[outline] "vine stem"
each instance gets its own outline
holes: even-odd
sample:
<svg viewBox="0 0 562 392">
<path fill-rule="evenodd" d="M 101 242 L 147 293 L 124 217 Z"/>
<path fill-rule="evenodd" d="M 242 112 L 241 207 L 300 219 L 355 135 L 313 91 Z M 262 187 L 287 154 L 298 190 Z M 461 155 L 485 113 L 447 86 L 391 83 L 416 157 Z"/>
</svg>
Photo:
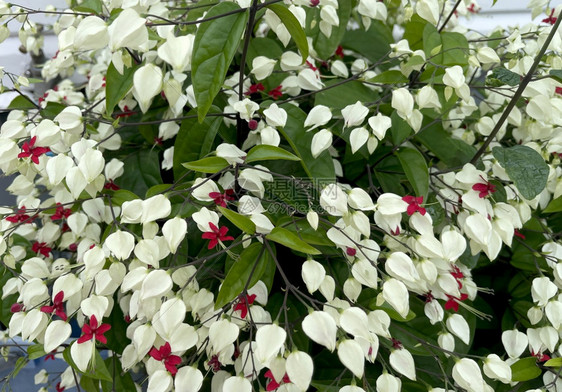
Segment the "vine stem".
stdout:
<svg viewBox="0 0 562 392">
<path fill-rule="evenodd" d="M 486 139 L 483 144 L 470 161 L 470 163 L 474 165 L 480 157 L 484 154 L 491 142 L 495 137 L 508 117 L 512 109 L 514 108 L 526 87 L 531 80 L 540 62 L 555 34 L 561 22 L 562 10 L 558 15 L 557 19 L 547 38 L 536 57 L 531 67 L 522 80 L 517 90 L 503 112 L 491 133 Z"/>
</svg>

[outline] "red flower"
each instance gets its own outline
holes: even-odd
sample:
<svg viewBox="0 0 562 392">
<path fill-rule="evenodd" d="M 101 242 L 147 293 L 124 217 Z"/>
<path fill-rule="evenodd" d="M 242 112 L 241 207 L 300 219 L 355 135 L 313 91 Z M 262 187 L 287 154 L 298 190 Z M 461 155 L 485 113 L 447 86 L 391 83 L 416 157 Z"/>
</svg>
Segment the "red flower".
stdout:
<svg viewBox="0 0 562 392">
<path fill-rule="evenodd" d="M 56 391 L 58 392 L 62 392 L 66 389 L 65 388 L 64 386 L 61 386 L 61 382 L 58 382 L 56 385 Z"/>
<path fill-rule="evenodd" d="M 38 243 L 40 242 L 34 242 L 32 246 L 32 251 L 33 251 L 38 254 L 40 253 L 41 254 L 46 257 L 49 257 L 50 251 L 51 253 L 52 248 L 48 247 L 46 243 L 44 242 Z"/>
<path fill-rule="evenodd" d="M 340 44 L 335 51 L 335 56 L 339 57 L 343 59 L 344 57 L 343 48 Z"/>
<path fill-rule="evenodd" d="M 65 209 L 64 206 L 63 207 L 61 203 L 56 203 L 57 207 L 54 215 L 50 216 L 52 221 L 61 220 L 67 218 L 72 214 L 72 210 L 70 209 Z"/>
<path fill-rule="evenodd" d="M 248 296 L 244 295 L 241 295 L 237 298 L 239 299 L 238 303 L 234 306 L 233 310 L 235 311 L 240 310 L 241 312 L 241 317 L 243 320 L 246 316 L 248 312 L 248 305 L 252 305 L 256 298 L 256 294 L 253 294 Z"/>
<path fill-rule="evenodd" d="M 44 154 L 51 151 L 49 147 L 34 147 L 36 140 L 36 135 L 28 142 L 24 142 L 22 148 L 22 152 L 18 154 L 18 158 L 24 158 L 31 157 L 31 161 L 36 164 L 39 164 L 39 157 Z"/>
<path fill-rule="evenodd" d="M 31 219 L 29 215 L 26 214 L 26 208 L 27 207 L 23 206 L 22 207 L 18 209 L 14 216 L 10 216 L 6 217 L 6 220 L 12 223 L 31 223 Z"/>
<path fill-rule="evenodd" d="M 226 208 L 226 201 L 231 201 L 235 199 L 233 195 L 234 195 L 234 190 L 232 189 L 227 189 L 223 194 L 219 192 L 210 192 L 209 195 L 213 200 L 215 204 Z"/>
<path fill-rule="evenodd" d="M 459 307 L 459 302 L 457 301 L 463 301 L 467 299 L 469 295 L 462 293 L 461 294 L 460 298 L 457 298 L 450 295 L 446 294 L 449 299 L 448 300 L 445 304 L 445 310 L 453 309 L 453 311 L 457 312 Z"/>
<path fill-rule="evenodd" d="M 394 338 L 391 338 L 393 348 L 396 349 L 401 349 L 403 348 L 403 344 L 398 340 Z"/>
<path fill-rule="evenodd" d="M 281 97 L 282 97 L 283 93 L 281 92 L 282 86 L 283 85 L 280 85 L 276 87 L 268 92 L 268 95 L 274 99 L 275 100 L 276 100 Z"/>
<path fill-rule="evenodd" d="M 249 88 L 245 93 L 245 95 L 250 95 L 255 94 L 261 91 L 264 91 L 265 89 L 265 88 L 262 83 L 258 83 L 256 84 L 252 84 Z"/>
<path fill-rule="evenodd" d="M 270 380 L 267 384 L 266 387 L 266 391 L 273 391 L 277 389 L 282 384 L 286 383 L 290 383 L 291 381 L 286 372 L 279 384 L 275 379 L 271 370 L 268 370 L 264 375 L 264 377 Z"/>
<path fill-rule="evenodd" d="M 464 275 L 456 265 L 452 265 L 453 272 L 452 270 L 451 274 L 456 280 L 459 286 L 459 289 L 462 288 L 462 284 L 461 279 L 465 278 L 464 277 Z"/>
<path fill-rule="evenodd" d="M 484 181 L 484 183 L 479 183 L 472 185 L 472 189 L 478 192 L 479 192 L 479 196 L 480 198 L 484 198 L 493 193 L 496 192 L 496 186 L 490 183 L 491 182 Z"/>
<path fill-rule="evenodd" d="M 307 60 L 306 63 L 306 64 L 310 69 L 314 71 L 318 71 L 318 68 L 313 65 L 312 63 Z"/>
<path fill-rule="evenodd" d="M 310 7 L 315 7 L 319 5 L 320 1 L 321 0 L 310 0 Z"/>
<path fill-rule="evenodd" d="M 116 185 L 113 181 L 113 180 L 110 179 L 104 186 L 104 189 L 113 190 L 115 191 L 120 189 L 120 187 Z"/>
<path fill-rule="evenodd" d="M 229 229 L 225 226 L 222 226 L 220 229 L 215 225 L 211 222 L 209 222 L 209 226 L 213 232 L 206 232 L 202 234 L 202 239 L 209 239 L 210 241 L 208 245 L 208 249 L 214 248 L 218 243 L 220 241 L 234 240 L 235 239 L 231 236 L 226 235 Z"/>
<path fill-rule="evenodd" d="M 118 118 L 124 118 L 129 117 L 136 113 L 138 113 L 130 110 L 127 105 L 125 105 L 122 113 L 116 115 L 115 117 Z"/>
<path fill-rule="evenodd" d="M 347 247 L 346 249 L 346 253 L 347 255 L 352 257 L 356 255 L 357 250 L 351 247 Z"/>
<path fill-rule="evenodd" d="M 57 353 L 56 348 L 54 351 L 53 349 L 50 353 L 46 355 L 44 359 L 45 361 L 50 360 L 55 360 L 55 354 Z"/>
<path fill-rule="evenodd" d="M 562 95 L 562 87 L 556 87 L 555 89 L 555 93 L 558 94 Z"/>
<path fill-rule="evenodd" d="M 550 15 L 546 18 L 542 20 L 543 23 L 547 23 L 551 25 L 553 25 L 556 23 L 557 19 L 557 18 L 553 16 L 555 11 L 556 10 L 552 9 Z"/>
<path fill-rule="evenodd" d="M 181 358 L 176 355 L 171 355 L 171 345 L 167 342 L 157 350 L 154 346 L 150 351 L 149 355 L 153 358 L 158 361 L 163 361 L 166 368 L 173 376 L 178 372 L 176 366 L 181 363 Z"/>
<path fill-rule="evenodd" d="M 208 365 L 215 373 L 219 371 L 222 365 L 218 359 L 218 357 L 217 355 L 213 355 L 208 363 Z"/>
<path fill-rule="evenodd" d="M 531 349 L 531 355 L 535 357 L 536 357 L 537 361 L 539 362 L 543 362 L 547 361 L 551 359 L 550 356 L 539 351 L 540 352 L 534 353 L 533 349 L 532 351 Z"/>
<path fill-rule="evenodd" d="M 83 335 L 76 342 L 80 344 L 95 338 L 98 341 L 103 344 L 107 344 L 107 339 L 103 334 L 112 328 L 109 324 L 102 324 L 98 326 L 98 322 L 94 314 L 90 318 L 90 324 L 85 324 L 82 328 Z"/>
<path fill-rule="evenodd" d="M 414 214 L 416 212 L 420 212 L 421 215 L 425 215 L 426 211 L 426 209 L 420 206 L 423 202 L 423 196 L 417 197 L 416 197 L 408 195 L 403 197 L 402 196 L 402 200 L 409 204 L 408 208 L 407 209 L 407 214 L 410 216 Z"/>
<path fill-rule="evenodd" d="M 514 230 L 514 235 L 522 239 L 523 240 L 527 239 L 526 238 L 525 235 L 522 234 L 519 230 L 515 229 Z"/>
<path fill-rule="evenodd" d="M 17 313 L 25 310 L 25 306 L 23 304 L 19 303 L 15 302 L 17 303 L 12 304 L 10 308 L 11 313 Z"/>
<path fill-rule="evenodd" d="M 50 314 L 54 313 L 63 320 L 67 322 L 67 316 L 64 310 L 64 305 L 63 301 L 64 297 L 64 291 L 60 291 L 55 295 L 52 306 L 44 306 L 40 308 L 40 311 L 46 313 Z"/>
</svg>

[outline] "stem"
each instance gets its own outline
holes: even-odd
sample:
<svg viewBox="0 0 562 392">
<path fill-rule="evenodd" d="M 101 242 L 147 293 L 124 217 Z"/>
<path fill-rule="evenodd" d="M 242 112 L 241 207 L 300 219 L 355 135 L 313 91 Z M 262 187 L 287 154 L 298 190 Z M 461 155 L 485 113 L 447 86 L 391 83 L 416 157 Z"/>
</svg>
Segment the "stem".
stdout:
<svg viewBox="0 0 562 392">
<path fill-rule="evenodd" d="M 250 9 L 249 17 L 248 22 L 246 29 L 240 62 L 238 90 L 238 100 L 242 102 L 244 93 L 243 91 L 243 87 L 245 68 L 245 64 L 249 46 L 250 41 L 255 21 L 255 17 L 258 10 L 258 0 L 253 0 Z M 243 124 L 241 119 L 239 115 L 237 115 L 237 143 L 239 146 L 242 142 L 243 136 Z"/>
<path fill-rule="evenodd" d="M 561 21 L 562 11 L 558 15 L 557 19 L 547 38 L 536 57 L 534 62 L 528 72 L 520 83 L 519 87 L 506 107 L 491 133 L 486 139 L 483 144 L 471 160 L 470 163 L 474 165 L 477 161 L 484 153 L 501 128 L 508 117 L 512 109 L 514 108 L 526 87 L 531 80 L 540 62 L 555 34 Z"/>
</svg>

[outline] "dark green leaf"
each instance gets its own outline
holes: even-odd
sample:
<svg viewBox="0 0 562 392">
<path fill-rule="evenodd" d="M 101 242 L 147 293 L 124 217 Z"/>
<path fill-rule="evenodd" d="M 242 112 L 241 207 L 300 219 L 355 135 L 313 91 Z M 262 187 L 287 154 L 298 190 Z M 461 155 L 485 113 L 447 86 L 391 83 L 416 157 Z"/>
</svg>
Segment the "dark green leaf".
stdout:
<svg viewBox="0 0 562 392">
<path fill-rule="evenodd" d="M 365 102 L 375 102 L 379 97 L 378 93 L 371 90 L 358 81 L 353 81 L 338 85 L 335 87 L 326 89 L 317 93 L 315 97 L 314 105 L 324 105 L 332 109 L 334 115 L 339 115 L 341 109 L 346 106 L 354 104 L 358 101 Z M 326 82 L 326 88 L 341 82 L 337 80 L 334 80 Z"/>
<path fill-rule="evenodd" d="M 309 12 L 310 17 L 307 20 L 307 36 L 313 38 L 313 45 L 320 59 L 327 59 L 332 56 L 343 37 L 347 29 L 347 25 L 350 17 L 352 6 L 352 2 L 349 0 L 338 0 L 338 7 L 337 12 L 339 20 L 339 26 L 332 26 L 331 34 L 330 37 L 326 37 L 319 29 L 320 15 L 319 7 Z"/>
<path fill-rule="evenodd" d="M 374 20 L 368 30 L 366 31 L 362 29 L 354 29 L 346 31 L 341 44 L 343 48 L 351 50 L 365 57 L 373 63 L 377 63 L 387 55 L 390 51 L 390 44 L 394 42 L 391 29 L 387 24 Z M 381 68 L 385 69 L 384 63 Z M 376 45 L 372 44 L 376 41 Z"/>
<path fill-rule="evenodd" d="M 133 77 L 137 67 L 124 68 L 123 74 L 120 74 L 112 63 L 110 63 L 106 75 L 106 113 L 109 117 L 113 112 L 114 107 L 120 102 L 131 89 L 133 86 Z"/>
<path fill-rule="evenodd" d="M 248 163 L 256 161 L 269 160 L 284 160 L 299 161 L 300 158 L 282 148 L 274 146 L 261 144 L 254 147 L 249 151 L 246 158 L 245 163 Z"/>
<path fill-rule="evenodd" d="M 63 110 L 68 106 L 64 105 L 54 102 L 50 102 L 48 103 L 47 103 L 46 107 L 40 111 L 43 118 L 49 119 L 53 119 Z"/>
<path fill-rule="evenodd" d="M 536 361 L 536 357 L 526 357 L 528 358 L 523 358 L 511 365 L 512 377 L 512 381 L 526 381 L 534 379 L 540 376 L 542 373 L 541 369 L 537 367 Z"/>
<path fill-rule="evenodd" d="M 308 42 L 305 33 L 300 24 L 297 18 L 285 7 L 279 4 L 271 4 L 267 7 L 271 10 L 278 16 L 287 29 L 291 36 L 295 42 L 299 50 L 304 63 L 308 57 L 309 50 L 308 46 Z"/>
<path fill-rule="evenodd" d="M 194 161 L 205 157 L 211 151 L 215 137 L 222 122 L 222 117 L 216 116 L 211 117 L 206 117 L 202 123 L 199 123 L 196 118 L 183 120 L 174 145 L 173 169 L 174 173 L 174 178 L 177 180 L 188 171 L 182 165 L 182 163 Z M 221 110 L 211 106 L 210 113 L 217 113 Z"/>
<path fill-rule="evenodd" d="M 29 360 L 40 358 L 46 355 L 42 344 L 34 344 L 36 345 L 32 345 L 28 346 L 27 351 Z"/>
<path fill-rule="evenodd" d="M 513 182 L 523 197 L 530 200 L 539 194 L 545 188 L 549 172 L 549 167 L 539 153 L 529 147 L 521 145 L 517 145 L 509 148 L 498 147 L 494 147 L 492 151 L 494 156 L 505 170 L 509 177 Z"/>
<path fill-rule="evenodd" d="M 368 81 L 375 83 L 390 84 L 399 84 L 408 83 L 409 79 L 402 74 L 399 70 L 389 70 L 391 71 L 386 71 L 379 74 L 373 78 Z"/>
<path fill-rule="evenodd" d="M 101 384 L 103 392 L 136 392 L 137 390 L 134 382 L 131 376 L 131 372 L 123 372 L 120 361 L 115 355 L 106 359 L 105 363 L 111 374 L 113 379 L 112 381 L 101 381 Z"/>
<path fill-rule="evenodd" d="M 412 128 L 405 120 L 400 117 L 396 111 L 393 111 L 391 117 L 392 125 L 391 130 L 392 140 L 394 145 L 397 146 L 401 145 L 412 132 Z"/>
<path fill-rule="evenodd" d="M 198 105 L 198 114 L 199 122 L 202 122 L 211 106 L 214 99 L 222 87 L 228 69 L 236 52 L 246 25 L 248 15 L 246 10 L 221 17 L 201 24 L 196 33 L 193 46 L 192 65 L 192 78 L 195 98 Z M 241 9 L 233 2 L 224 2 L 218 4 L 209 10 L 205 17 L 210 18 Z"/>
<path fill-rule="evenodd" d="M 124 174 L 115 181 L 120 188 L 128 190 L 137 195 L 144 195 L 149 188 L 155 185 L 162 183 L 160 172 L 160 163 L 158 155 L 158 151 L 154 150 L 143 149 L 130 154 L 124 161 Z"/>
<path fill-rule="evenodd" d="M 14 110 L 23 110 L 34 109 L 38 107 L 32 102 L 31 98 L 28 98 L 21 95 L 19 95 L 13 99 L 8 106 L 7 109 Z"/>
<path fill-rule="evenodd" d="M 468 42 L 465 36 L 459 33 L 447 32 L 440 32 L 431 24 L 426 24 L 423 33 L 423 48 L 426 56 L 432 63 L 451 66 L 454 65 L 466 65 L 468 61 L 466 53 L 468 52 Z"/>
<path fill-rule="evenodd" d="M 406 175 L 415 192 L 416 196 L 423 196 L 427 201 L 427 194 L 429 186 L 429 173 L 426 161 L 422 154 L 418 150 L 411 148 L 400 148 L 397 152 L 398 157 Z"/>
<path fill-rule="evenodd" d="M 229 166 L 228 162 L 224 159 L 219 157 L 208 157 L 196 161 L 188 162 L 181 164 L 186 168 L 197 172 L 208 173 L 216 173 L 220 171 Z"/>
<path fill-rule="evenodd" d="M 489 86 L 497 87 L 505 85 L 516 86 L 520 83 L 521 79 L 520 75 L 517 74 L 502 67 L 498 67 L 492 71 L 491 75 L 487 76 L 486 81 L 486 85 Z"/>
<path fill-rule="evenodd" d="M 470 161 L 476 152 L 476 149 L 461 140 L 452 138 L 450 134 L 448 133 L 440 125 L 426 128 L 416 134 L 415 139 L 419 140 L 428 149 L 447 166 L 461 166 Z"/>
<path fill-rule="evenodd" d="M 286 229 L 280 227 L 276 227 L 268 234 L 266 236 L 267 239 L 278 243 L 291 249 L 304 253 L 313 255 L 322 254 L 319 250 L 313 247 L 302 240 L 294 233 Z"/>
<path fill-rule="evenodd" d="M 222 207 L 218 207 L 219 211 L 232 223 L 237 227 L 244 232 L 248 234 L 255 234 L 255 225 L 249 217 L 240 214 L 234 211 Z"/>
<path fill-rule="evenodd" d="M 245 288 L 250 288 L 258 282 L 270 264 L 274 262 L 266 248 L 261 243 L 255 242 L 246 248 L 240 255 L 238 259 L 234 263 L 228 272 L 217 296 L 215 304 L 215 309 L 220 308 L 227 304 L 240 295 Z"/>
<path fill-rule="evenodd" d="M 113 309 L 106 322 L 111 325 L 111 329 L 105 333 L 107 340 L 106 346 L 110 349 L 119 354 L 121 354 L 127 345 L 130 341 L 126 336 L 126 332 L 128 325 L 126 321 L 125 322 L 125 317 L 120 307 L 116 305 Z"/>
<path fill-rule="evenodd" d="M 305 132 L 304 127 L 304 122 L 306 118 L 306 114 L 301 109 L 290 104 L 286 104 L 281 106 L 288 114 L 286 126 L 280 132 L 290 145 L 294 152 L 300 159 L 300 163 L 310 179 L 316 179 L 326 181 L 335 181 L 335 171 L 331 156 L 326 150 L 316 158 L 313 157 L 310 148 L 314 134 L 311 132 Z"/>
<path fill-rule="evenodd" d="M 100 381 L 89 377 L 82 377 L 80 381 L 80 388 L 86 392 L 100 392 Z"/>
<path fill-rule="evenodd" d="M 558 69 L 554 69 L 556 70 L 550 70 L 549 72 L 549 76 L 557 81 L 562 83 L 562 70 Z"/>
<path fill-rule="evenodd" d="M 424 44 L 423 39 L 425 26 L 429 23 L 427 21 L 415 13 L 406 24 L 404 33 L 403 38 L 407 40 L 409 44 L 410 50 L 418 50 L 424 48 Z"/>
</svg>

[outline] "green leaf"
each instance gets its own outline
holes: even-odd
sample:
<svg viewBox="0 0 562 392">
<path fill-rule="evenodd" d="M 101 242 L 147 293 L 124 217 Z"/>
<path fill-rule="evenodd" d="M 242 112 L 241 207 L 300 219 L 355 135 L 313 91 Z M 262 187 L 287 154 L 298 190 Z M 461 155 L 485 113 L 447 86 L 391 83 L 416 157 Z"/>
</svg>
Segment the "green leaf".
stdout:
<svg viewBox="0 0 562 392">
<path fill-rule="evenodd" d="M 270 4 L 267 8 L 273 11 L 280 19 L 287 29 L 291 36 L 295 42 L 299 50 L 304 63 L 308 57 L 309 52 L 308 43 L 306 35 L 299 22 L 292 12 L 285 7 L 281 5 L 277 4 Z"/>
<path fill-rule="evenodd" d="M 130 154 L 127 158 L 123 160 L 124 164 L 124 174 L 115 180 L 116 183 L 120 188 L 128 190 L 137 195 L 144 195 L 149 188 L 155 185 L 163 183 L 160 173 L 160 163 L 158 155 L 158 151 L 154 150 L 142 149 Z"/>
<path fill-rule="evenodd" d="M 102 9 L 102 4 L 101 0 L 84 0 L 80 4 L 75 6 L 74 9 L 75 11 L 92 13 L 97 14 L 98 14 L 102 13 L 103 7 Z"/>
<path fill-rule="evenodd" d="M 251 220 L 251 219 L 234 211 L 219 206 L 218 208 L 221 213 L 232 223 L 237 227 L 244 232 L 248 234 L 255 234 L 255 224 Z"/>
<path fill-rule="evenodd" d="M 58 103 L 54 102 L 51 102 L 47 103 L 46 107 L 40 111 L 42 117 L 44 118 L 53 120 L 59 113 L 67 107 L 68 106 Z"/>
<path fill-rule="evenodd" d="M 45 352 L 42 344 L 34 344 L 36 345 L 32 345 L 28 346 L 27 351 L 29 360 L 40 358 L 46 355 L 46 352 Z"/>
<path fill-rule="evenodd" d="M 195 98 L 198 105 L 198 114 L 199 122 L 202 122 L 211 106 L 214 99 L 222 87 L 228 69 L 236 52 L 245 29 L 248 15 L 246 10 L 221 17 L 207 22 L 201 23 L 196 33 L 193 46 L 192 65 L 192 79 Z M 209 10 L 205 17 L 210 18 L 241 9 L 233 2 L 224 2 L 218 4 Z"/>
<path fill-rule="evenodd" d="M 392 125 L 391 130 L 392 140 L 394 145 L 398 146 L 402 144 L 412 132 L 412 128 L 405 120 L 400 117 L 395 110 L 391 115 L 391 121 Z"/>
<path fill-rule="evenodd" d="M 21 95 L 19 95 L 13 99 L 8 106 L 7 109 L 14 110 L 21 110 L 36 109 L 37 107 L 32 101 L 30 98 L 27 98 Z"/>
<path fill-rule="evenodd" d="M 182 166 L 190 170 L 193 170 L 197 172 L 208 173 L 216 173 L 220 171 L 229 166 L 228 162 L 224 159 L 219 157 L 209 157 L 198 160 L 190 162 L 182 163 Z"/>
<path fill-rule="evenodd" d="M 549 76 L 557 81 L 562 83 L 562 70 L 560 69 L 556 69 L 554 70 L 550 70 L 549 72 Z"/>
<path fill-rule="evenodd" d="M 487 86 L 499 87 L 504 85 L 515 86 L 519 85 L 521 79 L 520 75 L 517 74 L 502 67 L 494 68 L 491 75 L 487 76 L 486 81 Z"/>
<path fill-rule="evenodd" d="M 270 233 L 266 235 L 266 239 L 276 242 L 291 249 L 304 253 L 314 255 L 322 254 L 319 250 L 313 247 L 302 240 L 294 233 L 286 229 L 279 227 L 275 227 Z"/>
<path fill-rule="evenodd" d="M 461 140 L 452 138 L 450 134 L 443 129 L 441 125 L 428 127 L 416 134 L 415 138 L 431 151 L 435 156 L 448 166 L 461 166 L 470 161 L 476 152 L 476 149 Z"/>
<path fill-rule="evenodd" d="M 139 196 L 132 192 L 124 189 L 120 189 L 116 191 L 115 191 L 111 197 L 111 201 L 113 206 L 121 206 L 124 202 L 139 199 Z"/>
<path fill-rule="evenodd" d="M 10 374 L 11 379 L 12 378 L 15 378 L 22 369 L 26 366 L 29 361 L 27 357 L 19 357 L 16 362 L 14 367 Z"/>
<path fill-rule="evenodd" d="M 404 33 L 403 38 L 407 40 L 409 44 L 410 49 L 414 51 L 420 49 L 424 49 L 424 41 L 423 39 L 425 27 L 428 23 L 427 21 L 415 13 L 406 24 Z"/>
<path fill-rule="evenodd" d="M 137 390 L 134 382 L 131 376 L 131 372 L 123 372 L 120 360 L 115 356 L 111 356 L 104 361 L 107 367 L 110 371 L 112 377 L 112 381 L 101 381 L 101 384 L 103 392 L 113 392 L 117 391 L 122 392 L 136 392 Z"/>
<path fill-rule="evenodd" d="M 415 192 L 416 196 L 423 196 L 426 201 L 427 199 L 427 194 L 429 186 L 429 173 L 426 161 L 422 154 L 418 150 L 411 148 L 400 148 L 397 152 L 398 158 L 407 177 Z"/>
<path fill-rule="evenodd" d="M 130 341 L 126 336 L 126 331 L 129 324 L 125 321 L 125 317 L 120 307 L 118 306 L 113 308 L 110 315 L 107 318 L 107 323 L 111 325 L 111 329 L 106 332 L 105 335 L 107 339 L 106 347 L 110 349 L 119 354 L 121 354 L 127 345 Z"/>
<path fill-rule="evenodd" d="M 562 357 L 556 357 L 558 358 L 553 358 L 547 361 L 542 365 L 544 366 L 551 367 L 555 367 L 559 368 L 562 367 Z"/>
<path fill-rule="evenodd" d="M 254 147 L 249 151 L 246 158 L 245 163 L 248 163 L 256 161 L 269 160 L 281 160 L 300 161 L 300 158 L 282 148 L 274 146 L 261 144 Z"/>
<path fill-rule="evenodd" d="M 559 197 L 551 201 L 548 205 L 543 211 L 545 213 L 549 213 L 558 212 L 562 211 L 562 196 Z"/>
<path fill-rule="evenodd" d="M 82 377 L 80 381 L 80 388 L 86 392 L 99 392 L 100 390 L 100 385 L 99 387 L 100 381 L 98 380 L 94 380 L 93 378 L 87 377 Z"/>
<path fill-rule="evenodd" d="M 215 137 L 223 121 L 222 117 L 217 116 L 215 117 L 205 117 L 204 121 L 200 124 L 195 118 L 182 121 L 180 129 L 176 137 L 174 148 L 173 166 L 174 178 L 177 180 L 184 175 L 187 171 L 182 165 L 183 162 L 189 162 L 204 158 L 211 151 Z M 211 107 L 210 112 L 215 113 L 220 113 L 219 109 L 215 107 Z"/>
<path fill-rule="evenodd" d="M 335 171 L 331 156 L 326 150 L 315 159 L 312 155 L 310 148 L 314 134 L 313 132 L 305 132 L 304 127 L 304 122 L 306 118 L 306 113 L 299 108 L 289 104 L 285 104 L 281 106 L 287 113 L 287 122 L 285 126 L 280 132 L 290 145 L 294 152 L 300 159 L 300 163 L 307 175 L 311 179 L 320 179 L 327 182 L 335 180 Z"/>
<path fill-rule="evenodd" d="M 426 24 L 423 31 L 423 48 L 428 59 L 433 63 L 443 65 L 459 65 L 463 66 L 468 64 L 467 54 L 468 50 L 468 42 L 465 36 L 459 33 L 447 32 L 440 32 L 431 24 Z"/>
<path fill-rule="evenodd" d="M 338 0 L 337 12 L 339 20 L 339 26 L 332 26 L 331 37 L 327 37 L 319 30 L 320 14 L 319 6 L 307 13 L 307 36 L 313 38 L 313 46 L 315 49 L 319 58 L 325 60 L 332 56 L 342 39 L 347 30 L 347 25 L 351 14 L 352 6 L 352 1 L 348 0 Z"/>
<path fill-rule="evenodd" d="M 402 74 L 399 70 L 389 70 L 391 71 L 386 71 L 379 74 L 373 78 L 368 81 L 375 83 L 390 84 L 399 84 L 408 83 L 409 79 Z"/>
<path fill-rule="evenodd" d="M 129 92 L 133 86 L 133 77 L 137 67 L 135 66 L 128 68 L 125 67 L 123 71 L 123 75 L 118 72 L 113 63 L 110 63 L 106 75 L 106 112 L 107 116 L 111 116 L 114 108 L 125 96 Z"/>
<path fill-rule="evenodd" d="M 542 373 L 541 369 L 537 367 L 536 361 L 536 357 L 528 357 L 519 360 L 511 365 L 512 377 L 512 381 L 519 381 L 519 382 L 531 380 L 539 377 Z"/>
<path fill-rule="evenodd" d="M 541 192 L 545 188 L 549 172 L 549 167 L 539 153 L 529 147 L 521 145 L 517 145 L 509 148 L 499 147 L 494 147 L 492 151 L 494 156 L 505 170 L 509 177 L 513 182 L 524 198 L 531 200 Z"/>
<path fill-rule="evenodd" d="M 390 44 L 394 42 L 391 29 L 388 25 L 377 20 L 373 20 L 368 30 L 358 29 L 350 30 L 346 31 L 341 44 L 343 48 L 351 50 L 365 57 L 373 63 L 377 63 L 387 55 L 390 51 Z M 384 62 L 380 65 L 383 70 L 389 67 Z M 372 44 L 376 41 L 376 45 Z"/>
<path fill-rule="evenodd" d="M 358 101 L 365 102 L 375 102 L 379 98 L 379 94 L 371 90 L 358 81 L 351 81 L 332 88 L 324 89 L 316 94 L 314 102 L 315 106 L 320 105 L 324 105 L 332 109 L 333 115 L 339 115 L 342 108 L 349 105 L 354 104 Z M 325 83 L 327 87 L 340 83 L 341 81 L 337 80 L 333 80 Z"/>
<path fill-rule="evenodd" d="M 258 282 L 264 273 L 274 262 L 270 254 L 263 244 L 256 242 L 246 248 L 240 255 L 238 259 L 234 263 L 228 272 L 217 296 L 215 304 L 215 309 L 220 308 L 227 304 L 237 297 L 246 288 L 250 288 Z"/>
</svg>

